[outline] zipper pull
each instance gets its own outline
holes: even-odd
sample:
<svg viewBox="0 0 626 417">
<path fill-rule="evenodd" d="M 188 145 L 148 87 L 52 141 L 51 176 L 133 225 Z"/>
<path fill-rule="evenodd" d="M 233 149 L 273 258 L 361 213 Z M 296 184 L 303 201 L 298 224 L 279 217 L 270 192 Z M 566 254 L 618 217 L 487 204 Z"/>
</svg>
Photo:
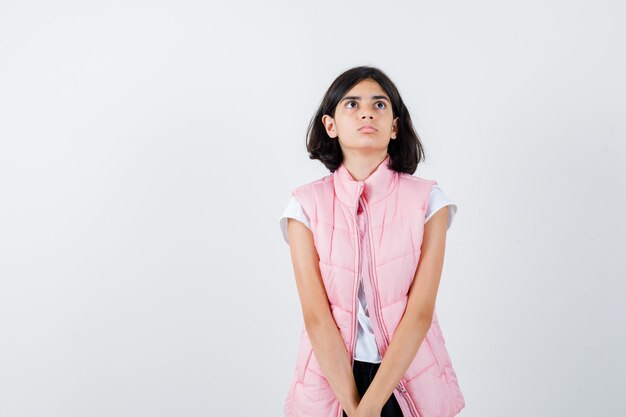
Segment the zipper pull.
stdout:
<svg viewBox="0 0 626 417">
<path fill-rule="evenodd" d="M 397 386 L 398 390 L 400 390 L 400 392 L 405 393 L 406 391 L 406 390 L 402 385 L 400 381 Z"/>
<path fill-rule="evenodd" d="M 363 181 L 360 181 L 357 183 L 358 187 L 357 198 L 360 198 L 362 193 L 363 187 L 364 189 L 364 185 Z"/>
</svg>

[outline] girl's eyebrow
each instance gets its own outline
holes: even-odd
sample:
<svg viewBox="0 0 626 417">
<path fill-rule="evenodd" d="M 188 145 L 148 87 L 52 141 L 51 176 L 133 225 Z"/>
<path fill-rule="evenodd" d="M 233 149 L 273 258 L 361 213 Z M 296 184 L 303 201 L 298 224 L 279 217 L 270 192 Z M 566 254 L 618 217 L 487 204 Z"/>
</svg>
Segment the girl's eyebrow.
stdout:
<svg viewBox="0 0 626 417">
<path fill-rule="evenodd" d="M 361 100 L 361 96 L 346 96 L 340 101 L 351 100 Z M 382 99 L 387 101 L 389 102 L 390 101 L 386 96 L 382 95 L 374 95 L 370 97 L 374 100 L 378 99 Z"/>
</svg>

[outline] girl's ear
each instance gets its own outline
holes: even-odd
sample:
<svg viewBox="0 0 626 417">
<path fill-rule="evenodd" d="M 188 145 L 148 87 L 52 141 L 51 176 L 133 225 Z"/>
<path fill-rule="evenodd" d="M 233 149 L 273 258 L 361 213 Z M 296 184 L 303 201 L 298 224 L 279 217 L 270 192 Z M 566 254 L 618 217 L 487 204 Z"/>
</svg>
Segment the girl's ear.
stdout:
<svg viewBox="0 0 626 417">
<path fill-rule="evenodd" d="M 331 116 L 327 115 L 323 115 L 322 118 L 322 122 L 325 126 L 326 132 L 331 138 L 333 138 L 337 137 L 336 127 L 334 121 L 334 120 Z"/>
<path fill-rule="evenodd" d="M 393 121 L 392 128 L 391 139 L 396 139 L 398 131 L 398 121 L 399 117 L 396 117 Z"/>
</svg>

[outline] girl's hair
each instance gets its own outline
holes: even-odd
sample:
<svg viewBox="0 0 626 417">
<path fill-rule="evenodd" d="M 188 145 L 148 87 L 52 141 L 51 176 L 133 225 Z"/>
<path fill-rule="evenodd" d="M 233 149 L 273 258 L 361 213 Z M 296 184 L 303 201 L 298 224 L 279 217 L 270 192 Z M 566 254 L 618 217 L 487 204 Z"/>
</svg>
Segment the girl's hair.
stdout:
<svg viewBox="0 0 626 417">
<path fill-rule="evenodd" d="M 416 170 L 418 165 L 425 157 L 424 149 L 419 137 L 414 128 L 408 111 L 394 83 L 379 68 L 368 66 L 357 66 L 344 72 L 335 79 L 326 92 L 315 115 L 310 121 L 306 136 L 306 144 L 310 159 L 319 159 L 332 173 L 340 166 L 343 160 L 343 155 L 339 142 L 329 137 L 321 120 L 323 115 L 327 114 L 334 118 L 336 106 L 344 95 L 355 85 L 365 79 L 371 79 L 377 82 L 388 95 L 391 101 L 394 120 L 398 116 L 398 132 L 395 139 L 390 140 L 388 147 L 388 153 L 390 157 L 390 168 L 398 172 L 413 174 Z"/>
</svg>

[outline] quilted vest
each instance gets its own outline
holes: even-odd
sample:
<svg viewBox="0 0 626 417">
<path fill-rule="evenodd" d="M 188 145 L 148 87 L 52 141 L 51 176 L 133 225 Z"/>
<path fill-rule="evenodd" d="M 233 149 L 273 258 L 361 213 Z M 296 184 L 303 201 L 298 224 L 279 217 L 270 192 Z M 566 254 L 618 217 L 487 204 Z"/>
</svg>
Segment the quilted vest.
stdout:
<svg viewBox="0 0 626 417">
<path fill-rule="evenodd" d="M 332 173 L 312 182 L 295 188 L 292 193 L 308 216 L 319 259 L 319 266 L 332 314 L 350 357 L 353 358 L 357 332 L 357 312 L 360 254 L 357 213 L 360 204 L 365 214 L 370 267 L 370 279 L 363 282 L 370 317 L 379 351 L 383 357 L 406 308 L 409 289 L 414 277 L 420 258 L 425 216 L 431 188 L 437 181 L 397 172 L 388 167 L 390 156 L 385 159 L 367 179 L 355 181 L 343 163 Z M 413 360 L 393 392 L 405 417 L 453 417 L 466 405 L 434 309 L 431 325 Z M 295 370 L 284 405 L 285 417 L 342 417 L 343 410 L 321 369 L 303 325 L 296 361 Z"/>
</svg>

